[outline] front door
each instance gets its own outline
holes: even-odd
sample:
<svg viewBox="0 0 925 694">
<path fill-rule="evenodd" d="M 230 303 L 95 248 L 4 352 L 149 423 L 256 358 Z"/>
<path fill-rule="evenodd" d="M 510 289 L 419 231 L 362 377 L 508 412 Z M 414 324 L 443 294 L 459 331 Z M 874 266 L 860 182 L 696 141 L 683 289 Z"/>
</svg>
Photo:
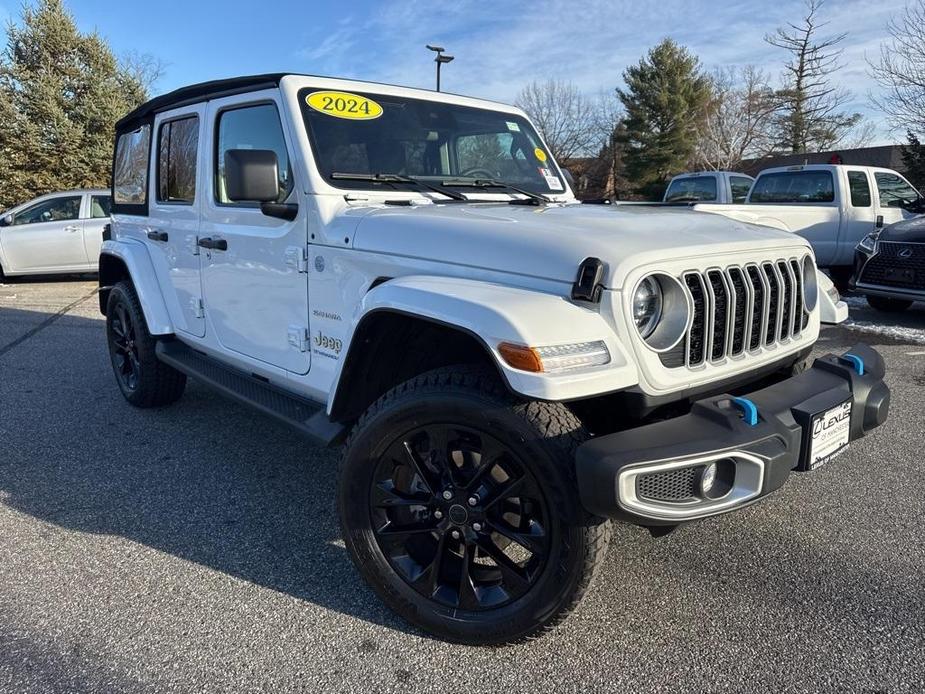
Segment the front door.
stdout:
<svg viewBox="0 0 925 694">
<path fill-rule="evenodd" d="M 204 108 L 201 104 L 159 115 L 155 123 L 152 188 L 149 194 L 151 225 L 147 228 L 145 241 L 168 304 L 168 309 L 178 331 L 197 337 L 204 337 L 206 326 L 202 304 L 199 248 L 197 243 L 200 221 L 201 198 L 206 194 L 207 186 L 197 184 L 198 172 L 202 170 L 200 160 L 204 158 L 201 146 Z"/>
<path fill-rule="evenodd" d="M 209 102 L 208 115 L 211 140 L 209 170 L 213 184 L 203 204 L 200 243 L 206 242 L 212 248 L 201 248 L 203 294 L 208 323 L 222 347 L 298 374 L 308 373 L 310 363 L 310 345 L 308 337 L 308 282 L 302 258 L 307 248 L 307 229 L 304 204 L 293 222 L 264 215 L 256 204 L 231 201 L 226 194 L 223 175 L 225 152 L 232 149 L 258 149 L 276 151 L 279 166 L 280 202 L 298 200 L 290 154 L 294 150 L 287 140 L 280 118 L 281 107 L 275 90 L 248 95 L 248 102 L 242 103 L 239 97 Z"/>
<path fill-rule="evenodd" d="M 93 193 L 88 195 L 89 201 L 89 213 L 83 223 L 83 239 L 85 249 L 91 269 L 96 270 L 98 266 L 98 262 L 103 239 L 103 232 L 106 225 L 110 223 L 111 196 L 107 194 L 99 194 Z"/>
<path fill-rule="evenodd" d="M 0 229 L 0 238 L 10 270 L 17 272 L 86 271 L 89 267 L 89 261 L 85 250 L 80 216 L 84 195 L 78 193 L 47 198 L 24 208 L 14 214 L 11 224 Z"/>
</svg>

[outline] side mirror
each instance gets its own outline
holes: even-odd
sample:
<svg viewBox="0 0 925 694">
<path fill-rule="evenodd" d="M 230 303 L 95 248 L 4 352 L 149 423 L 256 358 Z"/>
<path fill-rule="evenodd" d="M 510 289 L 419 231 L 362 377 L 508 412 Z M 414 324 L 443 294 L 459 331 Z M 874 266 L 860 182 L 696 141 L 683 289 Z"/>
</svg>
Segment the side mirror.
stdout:
<svg viewBox="0 0 925 694">
<path fill-rule="evenodd" d="M 277 201 L 280 192 L 277 154 L 271 150 L 255 150 L 235 149 L 226 151 L 224 155 L 224 179 L 226 196 L 232 201 L 265 203 Z"/>
<path fill-rule="evenodd" d="M 573 193 L 576 191 L 576 185 L 574 177 L 570 170 L 566 168 L 562 168 L 562 173 Z"/>
<path fill-rule="evenodd" d="M 12 226 L 13 221 L 13 214 L 8 214 L 0 218 L 0 227 Z"/>
<path fill-rule="evenodd" d="M 53 217 L 51 212 L 46 210 L 42 213 L 40 218 L 42 222 L 47 222 L 52 221 Z"/>
</svg>

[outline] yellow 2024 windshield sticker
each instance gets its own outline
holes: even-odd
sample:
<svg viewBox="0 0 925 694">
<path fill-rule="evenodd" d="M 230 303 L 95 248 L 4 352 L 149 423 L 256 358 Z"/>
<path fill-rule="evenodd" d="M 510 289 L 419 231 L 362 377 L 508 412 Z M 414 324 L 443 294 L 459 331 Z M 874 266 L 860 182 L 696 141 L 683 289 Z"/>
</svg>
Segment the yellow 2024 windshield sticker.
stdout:
<svg viewBox="0 0 925 694">
<path fill-rule="evenodd" d="M 541 148 L 537 147 L 534 151 L 536 158 L 541 162 L 546 162 L 547 156 L 545 152 Z"/>
<path fill-rule="evenodd" d="M 383 109 L 381 105 L 370 99 L 354 94 L 336 91 L 320 91 L 309 94 L 306 98 L 307 104 L 315 110 L 333 117 L 356 120 L 369 120 L 377 118 L 382 115 Z"/>
</svg>

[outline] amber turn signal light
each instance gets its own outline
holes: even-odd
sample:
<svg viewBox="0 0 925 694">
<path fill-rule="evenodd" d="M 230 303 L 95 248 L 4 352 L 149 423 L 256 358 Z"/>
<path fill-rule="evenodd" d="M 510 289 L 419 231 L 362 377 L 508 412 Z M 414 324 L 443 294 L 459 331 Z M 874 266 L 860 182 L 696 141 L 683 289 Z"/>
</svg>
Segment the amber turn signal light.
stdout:
<svg viewBox="0 0 925 694">
<path fill-rule="evenodd" d="M 543 372 L 543 365 L 539 355 L 535 349 L 526 346 L 509 343 L 501 343 L 498 347 L 499 352 L 507 364 L 514 368 L 525 371 L 532 372 Z"/>
</svg>

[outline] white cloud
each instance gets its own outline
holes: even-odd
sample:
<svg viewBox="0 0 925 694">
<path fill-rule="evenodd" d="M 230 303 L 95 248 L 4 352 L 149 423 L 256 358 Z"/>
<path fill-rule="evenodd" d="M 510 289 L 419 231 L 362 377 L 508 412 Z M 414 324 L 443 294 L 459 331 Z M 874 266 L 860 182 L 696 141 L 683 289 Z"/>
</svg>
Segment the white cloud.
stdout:
<svg viewBox="0 0 925 694">
<path fill-rule="evenodd" d="M 719 5 L 701 0 L 662 0 L 656 3 L 621 0 L 588 0 L 576 3 L 553 0 L 513 1 L 490 3 L 463 0 L 438 6 L 416 0 L 392 0 L 379 6 L 372 14 L 345 17 L 333 32 L 319 34 L 297 54 L 309 72 L 376 80 L 432 88 L 434 79 L 433 57 L 423 44 L 441 42 L 457 59 L 443 70 L 445 90 L 506 101 L 513 100 L 523 85 L 535 79 L 558 78 L 570 80 L 587 93 L 613 89 L 621 84 L 621 72 L 665 36 L 670 36 L 698 54 L 706 67 L 756 64 L 777 77 L 786 55 L 763 42 L 763 36 L 782 24 L 799 19 L 803 4 L 798 0 L 769 3 L 757 0 Z M 876 56 L 889 16 L 901 10 L 904 0 L 887 0 L 876 3 L 859 0 L 843 0 L 824 7 L 830 33 L 849 32 L 844 45 L 844 67 L 835 80 L 855 94 L 851 106 L 880 121 L 880 114 L 870 112 L 867 94 L 877 87 L 868 74 L 865 55 Z"/>
</svg>

